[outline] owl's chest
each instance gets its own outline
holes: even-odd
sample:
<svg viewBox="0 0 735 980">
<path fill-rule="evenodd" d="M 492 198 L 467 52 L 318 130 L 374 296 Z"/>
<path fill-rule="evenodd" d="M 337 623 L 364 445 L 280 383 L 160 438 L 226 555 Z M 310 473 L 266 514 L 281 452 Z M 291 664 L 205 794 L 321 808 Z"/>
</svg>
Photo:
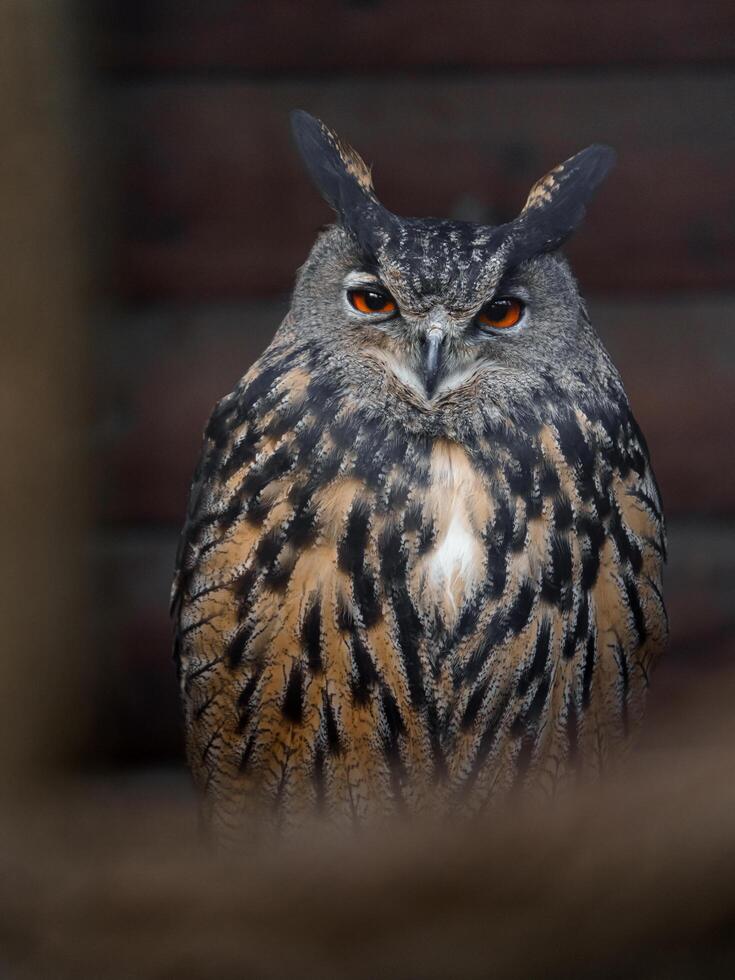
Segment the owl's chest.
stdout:
<svg viewBox="0 0 735 980">
<path fill-rule="evenodd" d="M 452 443 L 441 441 L 434 445 L 431 457 L 428 484 L 421 497 L 422 533 L 412 549 L 413 559 L 410 578 L 411 590 L 419 610 L 431 617 L 438 611 L 445 625 L 451 626 L 465 600 L 473 594 L 486 577 L 486 528 L 493 514 L 492 500 L 481 474 L 462 448 Z"/>
</svg>

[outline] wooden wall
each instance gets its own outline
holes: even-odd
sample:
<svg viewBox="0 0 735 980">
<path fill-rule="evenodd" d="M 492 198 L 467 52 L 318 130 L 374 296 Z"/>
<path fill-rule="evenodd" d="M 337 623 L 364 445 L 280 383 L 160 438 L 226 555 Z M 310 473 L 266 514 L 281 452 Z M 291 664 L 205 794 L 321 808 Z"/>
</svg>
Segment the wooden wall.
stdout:
<svg viewBox="0 0 735 980">
<path fill-rule="evenodd" d="M 179 732 L 166 606 L 175 542 L 203 426 L 210 409 L 266 346 L 285 308 L 293 274 L 329 213 L 304 176 L 288 135 L 287 112 L 299 105 L 326 119 L 373 163 L 376 185 L 385 204 L 400 212 L 500 221 L 516 213 L 530 184 L 548 168 L 594 140 L 608 142 L 618 150 L 619 163 L 569 251 L 598 328 L 622 372 L 636 413 L 649 441 L 670 521 L 671 561 L 666 585 L 673 627 L 670 655 L 658 674 L 653 707 L 665 712 L 672 691 L 694 672 L 716 670 L 735 653 L 735 112 L 735 4 L 709 0 L 579 0 L 495 2 L 280 0 L 259 3 L 230 0 L 108 0 L 97 5 L 92 27 L 101 173 L 110 193 L 99 217 L 108 257 L 106 312 L 96 325 L 97 416 L 93 437 L 99 492 L 95 561 L 98 595 L 97 637 L 104 664 L 98 700 L 97 756 L 106 760 L 155 762 L 179 757 Z"/>
</svg>

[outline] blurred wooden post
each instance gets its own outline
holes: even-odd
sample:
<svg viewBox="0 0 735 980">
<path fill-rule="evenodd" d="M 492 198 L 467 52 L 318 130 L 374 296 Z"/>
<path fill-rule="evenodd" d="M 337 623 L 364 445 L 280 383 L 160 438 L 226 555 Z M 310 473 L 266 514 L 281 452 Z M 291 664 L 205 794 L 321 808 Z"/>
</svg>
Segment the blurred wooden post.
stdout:
<svg viewBox="0 0 735 980">
<path fill-rule="evenodd" d="M 0 161 L 0 435 L 3 465 L 0 477 L 0 624 L 0 758 L 4 779 L 32 777 L 73 756 L 83 720 L 83 682 L 86 650 L 83 608 L 86 496 L 84 404 L 85 400 L 85 324 L 79 220 L 79 160 L 73 157 L 76 94 L 69 47 L 73 7 L 63 0 L 5 0 L 0 7 L 0 130 L 4 134 Z"/>
</svg>

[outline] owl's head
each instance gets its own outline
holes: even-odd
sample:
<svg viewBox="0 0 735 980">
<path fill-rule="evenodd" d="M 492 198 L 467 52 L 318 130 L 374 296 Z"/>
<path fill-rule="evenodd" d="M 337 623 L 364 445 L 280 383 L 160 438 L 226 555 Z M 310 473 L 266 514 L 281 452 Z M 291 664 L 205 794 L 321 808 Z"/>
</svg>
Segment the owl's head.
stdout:
<svg viewBox="0 0 735 980">
<path fill-rule="evenodd" d="M 530 375 L 552 371 L 558 376 L 588 358 L 588 347 L 596 344 L 583 315 L 574 279 L 558 249 L 582 220 L 588 201 L 615 161 L 611 148 L 594 144 L 553 169 L 533 186 L 522 210 L 516 219 L 496 227 L 461 221 L 399 217 L 383 206 L 376 196 L 369 169 L 359 155 L 323 123 L 301 110 L 291 114 L 295 140 L 314 183 L 337 214 L 339 222 L 321 235 L 302 271 L 294 293 L 293 308 L 299 323 L 339 349 L 354 351 L 383 367 L 431 406 L 481 372 Z"/>
</svg>

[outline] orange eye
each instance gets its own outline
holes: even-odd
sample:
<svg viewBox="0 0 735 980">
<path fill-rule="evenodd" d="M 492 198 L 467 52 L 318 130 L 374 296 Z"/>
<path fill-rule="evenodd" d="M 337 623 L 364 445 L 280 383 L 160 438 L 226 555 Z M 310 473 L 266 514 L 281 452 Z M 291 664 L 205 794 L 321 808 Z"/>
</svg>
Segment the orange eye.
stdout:
<svg viewBox="0 0 735 980">
<path fill-rule="evenodd" d="M 348 298 L 352 306 L 358 311 L 365 314 L 378 313 L 386 314 L 395 312 L 397 307 L 395 301 L 389 293 L 378 289 L 353 289 L 348 291 Z"/>
<path fill-rule="evenodd" d="M 500 297 L 492 300 L 484 305 L 477 316 L 477 321 L 480 325 L 497 329 L 504 329 L 512 327 L 520 321 L 524 308 L 520 300 L 507 297 Z"/>
</svg>

